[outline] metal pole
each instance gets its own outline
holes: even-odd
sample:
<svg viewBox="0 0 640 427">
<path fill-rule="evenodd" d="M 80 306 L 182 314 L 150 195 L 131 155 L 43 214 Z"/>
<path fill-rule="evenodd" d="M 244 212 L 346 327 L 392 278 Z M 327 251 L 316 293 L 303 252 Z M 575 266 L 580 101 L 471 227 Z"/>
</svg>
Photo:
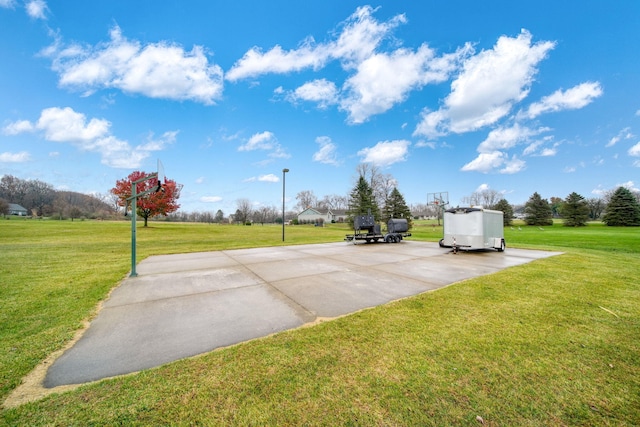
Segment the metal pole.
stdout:
<svg viewBox="0 0 640 427">
<path fill-rule="evenodd" d="M 282 205 L 282 240 L 284 243 L 285 239 L 285 175 L 288 171 L 289 173 L 289 169 L 285 168 L 282 170 L 283 174 L 283 184 Z"/>
<path fill-rule="evenodd" d="M 160 190 L 161 186 L 159 184 L 157 189 L 146 190 L 139 194 L 137 192 L 137 184 L 153 178 L 157 178 L 159 173 L 152 173 L 142 178 L 132 182 L 132 195 L 126 200 L 131 200 L 132 208 L 132 224 L 131 255 L 131 261 L 132 265 L 130 277 L 137 277 L 136 266 L 136 229 L 137 207 L 137 195 L 144 196 L 154 191 L 156 192 Z M 125 215 L 126 213 L 126 206 L 125 208 Z"/>
<path fill-rule="evenodd" d="M 132 223 L 131 228 L 132 232 L 131 245 L 131 272 L 130 277 L 137 277 L 136 266 L 136 228 L 137 206 L 137 182 L 132 182 Z"/>
</svg>

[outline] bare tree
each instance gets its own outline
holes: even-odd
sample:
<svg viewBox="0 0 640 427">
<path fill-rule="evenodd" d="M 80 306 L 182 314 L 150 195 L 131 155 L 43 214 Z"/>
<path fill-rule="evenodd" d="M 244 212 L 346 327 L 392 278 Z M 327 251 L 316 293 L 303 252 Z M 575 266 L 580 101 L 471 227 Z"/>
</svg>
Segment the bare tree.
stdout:
<svg viewBox="0 0 640 427">
<path fill-rule="evenodd" d="M 312 190 L 305 190 L 299 192 L 296 196 L 297 203 L 295 207 L 298 211 L 302 211 L 310 207 L 316 207 L 318 203 L 318 200 Z"/>
<path fill-rule="evenodd" d="M 374 197 L 378 203 L 385 203 L 394 188 L 398 186 L 397 180 L 391 174 L 384 174 L 381 172 L 379 167 L 371 163 L 362 163 L 357 166 L 356 170 L 357 174 L 356 181 L 362 176 L 373 190 Z"/>
<path fill-rule="evenodd" d="M 483 190 L 474 192 L 471 196 L 463 199 L 463 202 L 471 206 L 480 205 L 488 209 L 492 209 L 503 197 L 501 193 L 495 190 L 491 189 L 485 189 Z"/>
<path fill-rule="evenodd" d="M 51 185 L 38 180 L 30 180 L 29 185 L 28 192 L 25 199 L 28 201 L 28 205 L 37 210 L 38 216 L 43 216 L 51 210 L 51 205 L 55 197 L 55 191 Z"/>
<path fill-rule="evenodd" d="M 253 209 L 250 200 L 245 198 L 241 198 L 236 201 L 237 208 L 235 222 L 244 222 L 248 221 L 251 217 Z"/>
<path fill-rule="evenodd" d="M 320 200 L 318 202 L 317 206 L 321 208 L 328 209 L 347 209 L 348 205 L 347 203 L 348 199 L 346 196 L 342 196 L 334 194 L 332 195 L 326 195 Z"/>
<path fill-rule="evenodd" d="M 278 215 L 278 211 L 275 207 L 271 206 L 263 206 L 253 212 L 253 221 L 261 224 L 268 223 L 273 223 Z"/>
<path fill-rule="evenodd" d="M 22 180 L 11 175 L 4 175 L 0 180 L 0 196 L 10 203 L 14 203 L 22 205 L 28 209 L 29 208 L 26 204 L 25 196 L 27 195 L 28 189 L 28 183 L 26 180 Z"/>
<path fill-rule="evenodd" d="M 7 215 L 9 212 L 9 206 L 8 202 L 4 199 L 0 198 L 0 215 Z"/>
</svg>

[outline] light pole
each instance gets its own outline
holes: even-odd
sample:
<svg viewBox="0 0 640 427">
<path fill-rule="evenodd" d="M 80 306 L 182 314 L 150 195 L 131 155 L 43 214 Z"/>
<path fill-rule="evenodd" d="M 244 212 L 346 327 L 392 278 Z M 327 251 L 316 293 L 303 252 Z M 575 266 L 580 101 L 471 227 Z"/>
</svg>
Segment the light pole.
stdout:
<svg viewBox="0 0 640 427">
<path fill-rule="evenodd" d="M 283 184 L 282 205 L 282 240 L 284 243 L 285 239 L 285 174 L 290 171 L 287 167 L 282 170 L 283 174 Z"/>
</svg>

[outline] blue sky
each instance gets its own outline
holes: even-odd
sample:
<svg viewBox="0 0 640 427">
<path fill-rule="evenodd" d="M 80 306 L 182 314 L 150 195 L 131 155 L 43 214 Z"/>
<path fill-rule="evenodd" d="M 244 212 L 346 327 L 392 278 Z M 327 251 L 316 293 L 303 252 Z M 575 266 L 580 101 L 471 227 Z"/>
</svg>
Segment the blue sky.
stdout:
<svg viewBox="0 0 640 427">
<path fill-rule="evenodd" d="M 511 204 L 523 204 L 536 191 L 544 198 L 565 197 L 574 191 L 590 199 L 621 185 L 637 191 L 640 183 L 640 2 L 636 1 L 445 1 L 312 2 L 294 1 L 102 1 L 0 0 L 0 174 L 45 181 L 59 189 L 103 194 L 134 170 L 154 172 L 159 158 L 168 177 L 184 185 L 180 201 L 182 211 L 235 211 L 238 198 L 248 199 L 257 207 L 282 205 L 282 168 L 290 169 L 286 177 L 287 209 L 293 209 L 297 192 L 311 190 L 316 196 L 345 195 L 353 188 L 357 164 L 368 161 L 395 178 L 408 204 L 425 203 L 429 192 L 448 192 L 451 204 L 457 205 L 477 190 L 492 189 L 502 193 Z"/>
</svg>

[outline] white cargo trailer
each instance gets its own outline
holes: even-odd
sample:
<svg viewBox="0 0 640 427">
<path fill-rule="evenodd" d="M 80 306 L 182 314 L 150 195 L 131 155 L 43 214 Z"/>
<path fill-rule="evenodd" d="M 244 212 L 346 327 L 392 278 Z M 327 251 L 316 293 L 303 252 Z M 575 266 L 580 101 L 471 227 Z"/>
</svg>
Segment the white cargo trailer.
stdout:
<svg viewBox="0 0 640 427">
<path fill-rule="evenodd" d="M 505 250 L 504 230 L 503 225 L 503 212 L 494 210 L 490 210 L 479 207 L 460 207 L 448 209 L 444 213 L 444 237 L 440 241 L 440 247 L 450 247 L 462 250 L 495 249 L 501 252 Z"/>
</svg>

